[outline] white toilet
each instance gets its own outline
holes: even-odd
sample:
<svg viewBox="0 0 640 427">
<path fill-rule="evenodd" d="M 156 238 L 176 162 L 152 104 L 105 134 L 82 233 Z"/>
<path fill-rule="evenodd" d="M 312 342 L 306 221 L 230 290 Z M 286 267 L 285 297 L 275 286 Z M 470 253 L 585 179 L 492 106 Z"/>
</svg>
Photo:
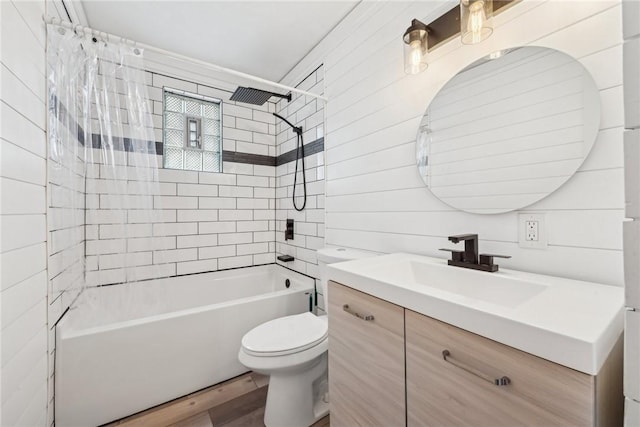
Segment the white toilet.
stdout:
<svg viewBox="0 0 640 427">
<path fill-rule="evenodd" d="M 265 413 L 264 422 L 267 427 L 302 427 L 309 426 L 329 413 L 327 368 L 328 332 L 326 316 L 316 316 L 308 311 L 307 313 L 283 317 L 261 324 L 244 335 L 238 357 L 242 364 L 253 371 L 270 376 Z M 342 248 L 324 248 L 317 251 L 317 256 L 321 279 L 318 291 L 324 295 L 324 307 L 327 308 L 326 275 L 326 264 L 350 260 L 375 255 L 371 253 Z"/>
</svg>

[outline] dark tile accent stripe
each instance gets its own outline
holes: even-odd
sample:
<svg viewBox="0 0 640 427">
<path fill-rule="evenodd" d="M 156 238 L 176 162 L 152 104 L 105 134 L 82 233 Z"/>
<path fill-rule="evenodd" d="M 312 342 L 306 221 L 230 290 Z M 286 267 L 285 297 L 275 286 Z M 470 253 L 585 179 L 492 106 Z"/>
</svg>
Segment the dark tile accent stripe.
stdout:
<svg viewBox="0 0 640 427">
<path fill-rule="evenodd" d="M 324 150 L 324 138 L 319 138 L 319 139 L 304 145 L 305 157 L 315 154 Z M 295 160 L 296 156 L 297 149 L 294 149 L 282 154 L 276 158 L 276 166 L 279 166 Z"/>
<path fill-rule="evenodd" d="M 147 153 L 163 154 L 163 142 L 134 140 L 130 138 L 112 137 L 112 141 L 115 150 L 131 152 L 134 147 L 134 142 L 138 150 L 145 148 Z M 71 116 L 65 106 L 59 101 L 57 97 L 52 96 L 50 102 L 49 114 L 56 116 L 67 116 L 71 129 L 76 128 L 76 136 L 81 145 L 85 146 L 85 132 L 81 125 Z M 101 149 L 103 144 L 103 138 L 98 134 L 90 134 L 92 148 Z"/>
<path fill-rule="evenodd" d="M 64 125 L 68 125 L 71 127 L 65 126 L 71 131 L 75 128 L 76 132 L 76 136 L 81 145 L 84 146 L 85 144 L 85 134 L 84 129 L 80 126 L 70 114 L 66 108 L 59 100 L 56 96 L 50 94 L 49 107 L 48 114 L 57 117 L 67 116 L 68 122 L 62 121 L 60 122 Z"/>
<path fill-rule="evenodd" d="M 265 155 L 261 155 L 255 154 L 230 151 L 222 151 L 222 158 L 223 162 L 230 162 L 252 164 L 256 165 L 271 166 L 276 166 L 276 157 Z"/>
<path fill-rule="evenodd" d="M 223 161 L 268 166 L 278 166 L 295 160 L 297 148 L 276 157 L 265 155 L 227 151 L 222 152 Z M 163 155 L 163 142 L 159 141 L 147 141 L 133 140 L 130 138 L 113 137 L 114 150 L 130 152 L 133 151 L 134 142 L 141 142 L 135 146 L 139 149 L 146 146 L 147 153 L 154 153 L 158 155 Z M 320 138 L 304 145 L 305 151 L 305 157 L 315 154 L 324 150 L 324 138 Z M 60 109 L 60 113 L 64 115 L 68 115 L 66 108 L 54 96 L 50 102 L 50 109 L 49 114 L 58 114 L 56 109 Z M 80 143 L 85 146 L 85 133 L 83 128 L 74 121 L 70 125 L 76 128 L 76 135 Z M 103 142 L 103 138 L 98 134 L 91 134 L 91 143 L 92 147 L 98 149 L 102 148 Z"/>
<path fill-rule="evenodd" d="M 112 141 L 115 150 L 131 152 L 134 151 L 134 142 L 135 144 L 135 151 L 139 152 L 143 150 L 147 153 L 154 154 L 162 154 L 162 143 L 154 141 L 134 140 L 130 138 L 112 137 Z M 103 138 L 98 134 L 92 134 L 92 147 L 98 149 L 103 147 Z M 160 147 L 160 151 L 158 153 L 158 147 Z"/>
</svg>

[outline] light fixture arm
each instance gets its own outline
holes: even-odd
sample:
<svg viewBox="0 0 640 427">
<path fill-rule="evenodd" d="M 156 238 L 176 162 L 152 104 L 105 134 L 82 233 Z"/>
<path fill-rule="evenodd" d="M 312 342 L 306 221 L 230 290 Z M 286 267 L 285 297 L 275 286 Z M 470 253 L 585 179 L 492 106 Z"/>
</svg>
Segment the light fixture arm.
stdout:
<svg viewBox="0 0 640 427">
<path fill-rule="evenodd" d="M 417 19 L 412 19 L 411 24 L 406 30 L 403 36 L 404 42 L 408 44 L 413 41 L 420 37 L 421 32 L 429 33 L 429 29 L 427 25 Z"/>
</svg>

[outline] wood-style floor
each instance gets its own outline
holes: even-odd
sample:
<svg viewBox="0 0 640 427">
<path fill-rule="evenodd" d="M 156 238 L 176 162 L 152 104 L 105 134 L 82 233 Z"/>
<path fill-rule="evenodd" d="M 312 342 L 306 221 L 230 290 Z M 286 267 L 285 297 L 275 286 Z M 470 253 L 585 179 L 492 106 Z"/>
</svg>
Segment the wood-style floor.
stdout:
<svg viewBox="0 0 640 427">
<path fill-rule="evenodd" d="M 104 426 L 107 427 L 247 427 L 264 427 L 263 419 L 268 385 L 268 377 L 254 373 L 248 373 L 236 378 L 150 409 Z M 311 427 L 329 427 L 329 415 L 316 423 Z"/>
</svg>

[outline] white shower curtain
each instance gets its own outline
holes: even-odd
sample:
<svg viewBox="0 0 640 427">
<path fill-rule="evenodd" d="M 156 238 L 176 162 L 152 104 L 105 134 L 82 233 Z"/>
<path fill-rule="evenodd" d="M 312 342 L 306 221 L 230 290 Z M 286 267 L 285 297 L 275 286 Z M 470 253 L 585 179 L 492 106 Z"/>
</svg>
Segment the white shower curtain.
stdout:
<svg viewBox="0 0 640 427">
<path fill-rule="evenodd" d="M 152 103 L 148 98 L 142 50 L 128 44 L 103 40 L 56 25 L 47 25 L 48 47 L 47 51 L 49 103 L 48 137 L 49 143 L 49 185 L 50 279 L 53 298 L 63 298 L 62 307 L 69 307 L 84 288 L 105 284 L 129 283 L 140 278 L 140 269 L 129 265 L 129 248 L 132 237 L 153 237 L 152 225 L 158 211 L 154 209 L 154 195 L 158 194 L 157 159 L 151 115 Z M 113 307 L 106 307 L 95 301 L 97 315 L 117 319 L 118 312 L 133 304 L 138 312 L 156 303 L 131 291 Z M 129 217 L 132 210 L 138 211 L 135 220 Z M 140 235 L 140 229 L 147 230 L 144 235 Z"/>
</svg>

